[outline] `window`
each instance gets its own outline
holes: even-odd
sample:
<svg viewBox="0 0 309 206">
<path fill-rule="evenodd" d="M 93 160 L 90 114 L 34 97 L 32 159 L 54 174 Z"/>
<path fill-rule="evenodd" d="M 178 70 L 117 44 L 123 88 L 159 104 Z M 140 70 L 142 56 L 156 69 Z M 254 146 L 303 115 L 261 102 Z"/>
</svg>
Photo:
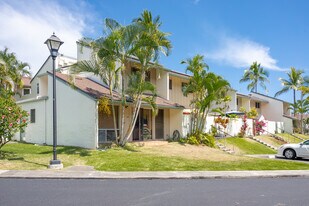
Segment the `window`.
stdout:
<svg viewBox="0 0 309 206">
<path fill-rule="evenodd" d="M 259 102 L 255 102 L 255 108 L 260 108 L 260 103 Z"/>
<path fill-rule="evenodd" d="M 172 90 L 172 79 L 169 79 L 169 89 Z"/>
<path fill-rule="evenodd" d="M 36 86 L 37 86 L 36 90 L 37 88 L 37 94 L 39 94 L 39 84 L 38 82 Z"/>
<path fill-rule="evenodd" d="M 35 123 L 35 109 L 31 109 L 30 112 L 30 121 L 31 123 Z"/>
<path fill-rule="evenodd" d="M 189 83 L 186 83 L 182 82 L 181 88 L 182 92 L 184 92 L 188 84 Z"/>
<path fill-rule="evenodd" d="M 239 98 L 237 98 L 236 101 L 237 107 L 239 104 Z"/>
<path fill-rule="evenodd" d="M 29 95 L 31 93 L 31 89 L 29 88 L 24 88 L 23 91 L 23 95 Z"/>
</svg>

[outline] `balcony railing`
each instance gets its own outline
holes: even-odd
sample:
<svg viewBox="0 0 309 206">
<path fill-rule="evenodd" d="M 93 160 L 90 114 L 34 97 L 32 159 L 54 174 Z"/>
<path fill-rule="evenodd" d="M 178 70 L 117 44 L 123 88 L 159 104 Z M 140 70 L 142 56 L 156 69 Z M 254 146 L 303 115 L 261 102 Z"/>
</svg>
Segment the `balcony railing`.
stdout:
<svg viewBox="0 0 309 206">
<path fill-rule="evenodd" d="M 115 136 L 115 130 L 113 129 L 99 129 L 98 133 L 99 131 L 98 137 L 99 137 L 98 141 L 99 145 L 101 143 L 106 143 L 115 141 L 116 137 Z M 117 129 L 118 135 L 119 133 L 119 129 Z"/>
</svg>

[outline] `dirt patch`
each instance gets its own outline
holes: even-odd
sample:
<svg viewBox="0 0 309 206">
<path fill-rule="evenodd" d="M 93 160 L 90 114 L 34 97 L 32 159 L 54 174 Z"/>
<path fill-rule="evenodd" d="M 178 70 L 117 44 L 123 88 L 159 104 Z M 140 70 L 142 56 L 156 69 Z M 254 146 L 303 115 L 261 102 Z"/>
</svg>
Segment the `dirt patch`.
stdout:
<svg viewBox="0 0 309 206">
<path fill-rule="evenodd" d="M 172 142 L 172 143 L 165 142 L 164 144 L 145 144 L 144 146 L 140 147 L 140 150 L 147 154 L 152 154 L 166 156 L 180 157 L 190 159 L 195 159 L 214 161 L 233 161 L 244 160 L 244 158 L 242 157 L 237 156 L 233 155 L 230 155 L 218 149 L 210 148 L 206 146 L 198 146 L 190 145 L 186 144 L 184 145 L 177 143 Z"/>
</svg>

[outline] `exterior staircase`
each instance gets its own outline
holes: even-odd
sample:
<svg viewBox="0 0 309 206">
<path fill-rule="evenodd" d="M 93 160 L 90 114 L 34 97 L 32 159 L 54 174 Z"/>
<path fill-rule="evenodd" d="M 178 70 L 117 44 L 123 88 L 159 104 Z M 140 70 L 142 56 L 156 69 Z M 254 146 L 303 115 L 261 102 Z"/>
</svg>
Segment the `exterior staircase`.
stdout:
<svg viewBox="0 0 309 206">
<path fill-rule="evenodd" d="M 219 149 L 229 154 L 233 154 L 236 152 L 232 150 L 233 149 L 228 148 L 224 145 L 220 143 L 217 142 L 216 145 Z"/>
<path fill-rule="evenodd" d="M 274 150 L 277 150 L 277 148 L 259 139 L 253 136 L 249 136 L 249 138 L 266 146 Z"/>
<path fill-rule="evenodd" d="M 275 134 L 271 133 L 268 132 L 264 130 L 264 132 L 265 132 L 270 136 L 284 143 L 288 143 L 285 139 Z"/>
<path fill-rule="evenodd" d="M 288 133 L 289 134 L 294 137 L 301 140 L 302 141 L 306 140 L 294 134 Z"/>
</svg>

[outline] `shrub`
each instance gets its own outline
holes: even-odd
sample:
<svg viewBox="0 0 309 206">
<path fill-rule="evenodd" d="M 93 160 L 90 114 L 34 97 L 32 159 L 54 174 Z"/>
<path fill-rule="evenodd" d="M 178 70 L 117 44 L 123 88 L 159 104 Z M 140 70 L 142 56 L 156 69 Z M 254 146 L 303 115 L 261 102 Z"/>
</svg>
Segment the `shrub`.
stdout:
<svg viewBox="0 0 309 206">
<path fill-rule="evenodd" d="M 27 119 L 28 115 L 26 111 L 22 110 L 20 106 L 17 105 L 12 97 L 6 97 L 0 96 L 0 148 L 10 141 L 16 132 L 21 131 L 22 133 L 24 129 L 27 125 Z"/>
<path fill-rule="evenodd" d="M 256 120 L 255 125 L 255 130 L 257 134 L 258 135 L 259 135 L 264 132 L 263 126 L 264 128 L 266 125 L 266 121 L 265 123 L 262 119 L 261 121 Z"/>
<path fill-rule="evenodd" d="M 245 137 L 248 126 L 247 121 L 247 117 L 245 114 L 242 119 L 243 123 L 241 127 L 240 132 L 238 134 L 239 137 Z"/>
<path fill-rule="evenodd" d="M 213 135 L 205 133 L 196 133 L 189 135 L 189 136 L 186 141 L 188 144 L 197 145 L 205 145 L 210 147 L 214 147 L 215 145 L 215 139 Z"/>
</svg>

